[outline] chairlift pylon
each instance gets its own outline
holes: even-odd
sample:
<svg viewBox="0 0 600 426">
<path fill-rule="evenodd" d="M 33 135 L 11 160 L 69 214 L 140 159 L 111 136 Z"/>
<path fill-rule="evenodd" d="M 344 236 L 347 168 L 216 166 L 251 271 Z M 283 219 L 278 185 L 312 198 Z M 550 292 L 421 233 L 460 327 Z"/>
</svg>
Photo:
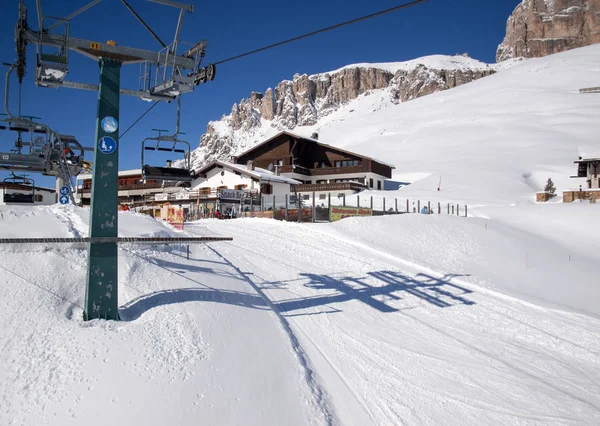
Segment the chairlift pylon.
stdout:
<svg viewBox="0 0 600 426">
<path fill-rule="evenodd" d="M 163 129 L 151 129 L 158 132 L 158 137 L 148 137 L 142 141 L 141 164 L 142 178 L 146 180 L 166 181 L 175 182 L 183 182 L 187 183 L 194 180 L 195 176 L 191 168 L 191 147 L 188 141 L 179 139 L 177 135 L 185 133 L 179 131 L 180 125 L 180 106 L 181 100 L 179 96 L 177 99 L 177 120 L 175 134 L 166 136 L 161 133 L 168 131 Z M 145 163 L 145 151 L 153 151 L 170 152 L 184 154 L 184 167 L 172 167 L 172 160 L 167 160 L 167 167 L 151 166 Z M 182 145 L 187 149 L 177 148 Z M 149 145 L 152 140 L 152 146 Z"/>
<path fill-rule="evenodd" d="M 34 180 L 29 178 L 25 175 L 15 175 L 13 171 L 12 176 L 4 179 L 4 190 L 3 199 L 4 203 L 16 203 L 33 204 L 35 201 L 35 184 Z M 8 193 L 8 189 L 17 190 L 20 188 L 26 189 L 27 193 Z M 9 188 L 10 184 L 16 187 L 14 188 Z"/>
</svg>

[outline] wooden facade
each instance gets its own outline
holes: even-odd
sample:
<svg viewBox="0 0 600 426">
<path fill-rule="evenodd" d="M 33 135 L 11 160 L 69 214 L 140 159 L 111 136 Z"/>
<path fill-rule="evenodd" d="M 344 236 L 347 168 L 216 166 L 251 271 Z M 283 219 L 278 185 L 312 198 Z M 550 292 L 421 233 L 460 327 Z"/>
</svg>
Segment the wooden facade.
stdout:
<svg viewBox="0 0 600 426">
<path fill-rule="evenodd" d="M 315 176 L 362 173 L 373 173 L 389 179 L 392 175 L 392 167 L 388 165 L 368 157 L 321 143 L 314 139 L 306 138 L 287 132 L 282 132 L 275 136 L 234 158 L 234 163 L 245 164 L 251 161 L 254 166 L 267 169 L 272 164 L 273 170 L 277 167 L 282 174 L 294 173 L 307 176 Z"/>
</svg>

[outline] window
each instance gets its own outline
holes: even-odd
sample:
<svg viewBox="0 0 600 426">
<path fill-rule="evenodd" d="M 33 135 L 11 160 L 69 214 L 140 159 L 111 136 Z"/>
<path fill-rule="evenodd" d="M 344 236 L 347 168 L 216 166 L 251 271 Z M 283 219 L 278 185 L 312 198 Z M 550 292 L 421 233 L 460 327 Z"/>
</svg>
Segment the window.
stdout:
<svg viewBox="0 0 600 426">
<path fill-rule="evenodd" d="M 261 183 L 260 188 L 260 193 L 262 194 L 269 195 L 273 193 L 272 185 L 270 184 Z"/>
<path fill-rule="evenodd" d="M 200 192 L 198 192 L 202 195 L 209 195 L 211 191 L 211 188 L 209 187 L 202 187 L 204 188 L 200 188 Z"/>
<path fill-rule="evenodd" d="M 324 200 L 327 199 L 327 194 L 319 194 L 319 198 L 320 200 Z"/>
<path fill-rule="evenodd" d="M 43 200 L 43 195 L 39 194 L 36 194 L 34 198 L 35 198 L 35 202 L 42 202 Z"/>
<path fill-rule="evenodd" d="M 307 195 L 303 195 L 303 200 L 310 200 L 310 195 L 306 194 Z"/>
<path fill-rule="evenodd" d="M 371 179 L 373 178 L 369 179 L 369 187 L 372 188 L 373 188 L 373 179 Z"/>
<path fill-rule="evenodd" d="M 344 160 L 340 163 L 342 163 L 342 167 L 347 167 L 348 163 L 347 160 Z"/>
<path fill-rule="evenodd" d="M 359 162 L 358 160 L 354 160 L 353 162 L 353 166 L 359 166 Z"/>
<path fill-rule="evenodd" d="M 238 184 L 240 185 L 235 185 L 235 190 L 242 190 L 248 187 L 247 186 L 246 184 Z"/>
<path fill-rule="evenodd" d="M 339 168 L 340 166 L 341 168 L 341 161 L 335 161 L 335 167 Z"/>
<path fill-rule="evenodd" d="M 228 189 L 228 187 L 226 186 L 218 186 L 217 188 L 217 192 L 220 192 L 221 189 Z"/>
<path fill-rule="evenodd" d="M 381 187 L 381 181 L 377 181 L 377 189 L 379 190 L 383 189 Z"/>
<path fill-rule="evenodd" d="M 285 165 L 284 164 L 284 160 L 280 159 L 281 160 L 277 160 L 276 165 L 281 166 Z"/>
</svg>

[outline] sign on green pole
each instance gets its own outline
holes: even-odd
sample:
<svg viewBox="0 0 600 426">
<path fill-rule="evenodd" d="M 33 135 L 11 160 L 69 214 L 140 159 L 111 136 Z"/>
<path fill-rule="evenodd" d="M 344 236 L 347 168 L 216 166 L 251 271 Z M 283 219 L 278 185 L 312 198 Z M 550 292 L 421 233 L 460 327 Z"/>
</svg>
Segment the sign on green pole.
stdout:
<svg viewBox="0 0 600 426">
<path fill-rule="evenodd" d="M 120 76 L 121 62 L 103 58 L 99 60 L 100 70 L 99 96 L 94 151 L 94 162 L 92 180 L 91 205 L 89 232 L 89 237 L 118 237 L 118 165 Z M 104 243 L 90 242 L 89 248 L 84 320 L 100 319 L 119 320 L 118 305 L 118 247 L 116 242 Z"/>
</svg>

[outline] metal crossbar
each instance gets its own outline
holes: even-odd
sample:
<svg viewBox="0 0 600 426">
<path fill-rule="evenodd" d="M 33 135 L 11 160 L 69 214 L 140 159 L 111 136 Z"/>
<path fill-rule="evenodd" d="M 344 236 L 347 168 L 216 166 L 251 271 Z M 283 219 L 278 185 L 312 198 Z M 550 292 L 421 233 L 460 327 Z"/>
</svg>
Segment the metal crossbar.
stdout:
<svg viewBox="0 0 600 426">
<path fill-rule="evenodd" d="M 69 237 L 45 238 L 0 238 L 0 244 L 16 244 L 39 243 L 149 243 L 175 244 L 184 243 L 188 244 L 213 242 L 222 241 L 232 241 L 233 237 L 222 237 L 208 236 L 206 237 L 118 237 L 89 237 L 73 238 Z"/>
</svg>

